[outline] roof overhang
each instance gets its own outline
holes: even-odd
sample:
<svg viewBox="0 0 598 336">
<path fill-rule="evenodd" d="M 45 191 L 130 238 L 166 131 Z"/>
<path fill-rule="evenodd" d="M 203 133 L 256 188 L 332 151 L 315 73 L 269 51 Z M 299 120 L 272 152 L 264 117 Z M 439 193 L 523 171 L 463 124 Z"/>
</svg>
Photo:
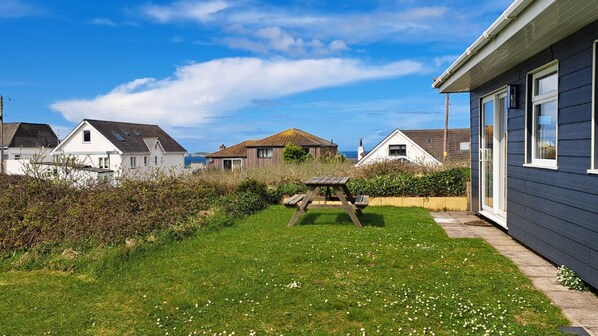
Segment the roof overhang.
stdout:
<svg viewBox="0 0 598 336">
<path fill-rule="evenodd" d="M 439 89 L 441 93 L 468 92 L 478 87 L 514 67 L 576 31 L 598 19 L 598 8 L 594 1 L 578 0 L 516 0 L 465 52 L 434 81 L 432 87 Z"/>
</svg>

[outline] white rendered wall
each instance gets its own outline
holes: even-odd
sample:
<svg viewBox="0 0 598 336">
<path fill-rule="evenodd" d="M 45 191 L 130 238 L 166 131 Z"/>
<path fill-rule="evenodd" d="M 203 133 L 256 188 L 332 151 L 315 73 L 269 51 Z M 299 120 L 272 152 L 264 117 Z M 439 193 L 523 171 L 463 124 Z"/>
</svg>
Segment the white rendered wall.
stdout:
<svg viewBox="0 0 598 336">
<path fill-rule="evenodd" d="M 405 136 L 403 133 L 395 131 L 391 136 L 386 139 L 372 150 L 366 157 L 358 162 L 358 166 L 389 160 L 395 160 L 401 158 L 401 156 L 389 156 L 389 145 L 406 145 L 406 158 L 410 161 L 418 164 L 431 165 L 439 165 L 438 161 L 416 144 Z"/>
</svg>

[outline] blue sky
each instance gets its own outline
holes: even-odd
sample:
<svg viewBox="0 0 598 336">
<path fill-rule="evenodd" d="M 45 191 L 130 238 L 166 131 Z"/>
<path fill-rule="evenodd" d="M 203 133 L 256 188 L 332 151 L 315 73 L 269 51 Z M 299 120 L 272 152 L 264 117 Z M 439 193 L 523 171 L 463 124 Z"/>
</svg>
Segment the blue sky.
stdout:
<svg viewBox="0 0 598 336">
<path fill-rule="evenodd" d="M 221 143 L 229 145 L 248 139 L 257 139 L 291 127 L 299 128 L 338 143 L 341 150 L 355 150 L 361 137 L 368 150 L 394 129 L 443 128 L 444 97 L 431 88 L 432 78 L 438 75 L 480 35 L 510 4 L 510 0 L 490 0 L 482 2 L 470 0 L 440 1 L 423 0 L 337 1 L 305 0 L 299 1 L 209 0 L 152 1 L 2 0 L 0 4 L 0 94 L 5 97 L 5 121 L 50 123 L 61 139 L 83 118 L 159 124 L 189 151 L 215 151 Z M 468 127 L 468 95 L 451 95 L 450 127 Z"/>
</svg>

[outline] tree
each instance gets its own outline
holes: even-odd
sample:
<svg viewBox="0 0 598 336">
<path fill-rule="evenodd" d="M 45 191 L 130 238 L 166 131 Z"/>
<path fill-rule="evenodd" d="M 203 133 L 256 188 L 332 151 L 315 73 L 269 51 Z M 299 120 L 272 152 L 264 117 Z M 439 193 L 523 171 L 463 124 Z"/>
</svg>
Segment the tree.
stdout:
<svg viewBox="0 0 598 336">
<path fill-rule="evenodd" d="M 285 147 L 282 152 L 282 157 L 284 162 L 289 163 L 301 163 L 307 160 L 307 153 L 302 147 L 294 145 L 290 143 L 285 146 Z"/>
</svg>

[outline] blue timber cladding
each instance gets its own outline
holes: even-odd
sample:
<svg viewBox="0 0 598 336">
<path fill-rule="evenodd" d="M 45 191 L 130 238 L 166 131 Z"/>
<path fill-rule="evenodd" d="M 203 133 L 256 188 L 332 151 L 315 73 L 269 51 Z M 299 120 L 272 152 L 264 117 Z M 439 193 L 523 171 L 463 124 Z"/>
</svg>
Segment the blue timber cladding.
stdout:
<svg viewBox="0 0 598 336">
<path fill-rule="evenodd" d="M 508 110 L 507 205 L 507 226 L 510 235 L 538 253 L 558 265 L 564 264 L 571 268 L 583 279 L 594 287 L 598 287 L 598 175 L 588 175 L 591 161 L 591 144 L 593 44 L 598 38 L 598 21 L 595 21 L 482 86 L 471 91 L 470 96 L 471 109 L 472 179 L 472 211 L 479 212 L 479 173 L 480 169 L 479 152 L 480 128 L 480 100 L 488 94 L 508 84 L 518 85 L 518 108 Z M 525 127 L 526 79 L 527 73 L 554 60 L 558 60 L 559 91 L 558 108 L 558 170 L 524 167 L 527 131 Z"/>
</svg>

